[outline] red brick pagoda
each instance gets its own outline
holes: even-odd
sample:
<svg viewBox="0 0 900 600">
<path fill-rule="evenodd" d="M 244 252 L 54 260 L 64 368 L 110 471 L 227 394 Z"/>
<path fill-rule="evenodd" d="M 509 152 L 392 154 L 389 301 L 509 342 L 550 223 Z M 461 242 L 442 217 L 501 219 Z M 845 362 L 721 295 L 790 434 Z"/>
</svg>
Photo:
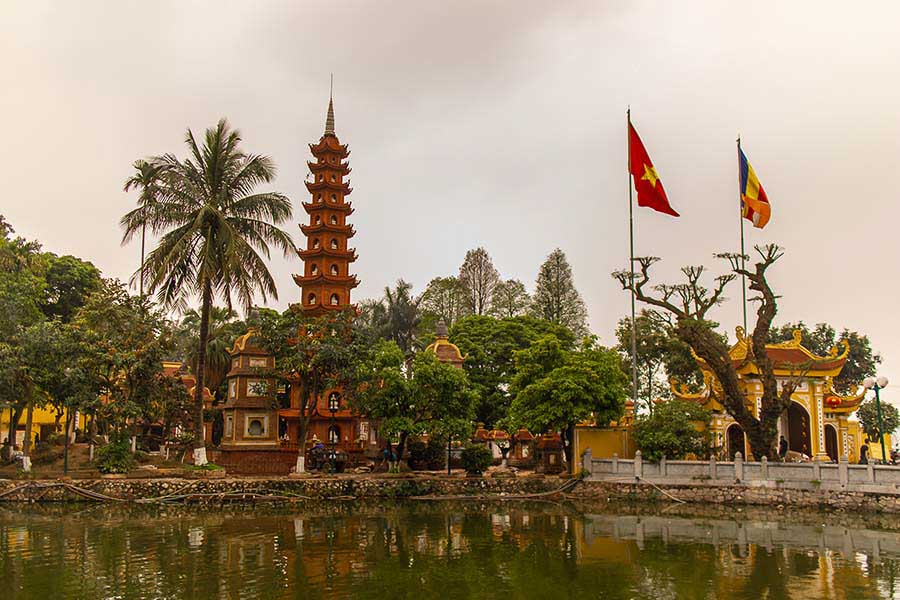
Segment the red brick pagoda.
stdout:
<svg viewBox="0 0 900 600">
<path fill-rule="evenodd" d="M 346 219 L 354 212 L 346 198 L 352 190 L 344 179 L 351 171 L 345 159 L 350 155 L 347 146 L 341 144 L 335 133 L 333 103 L 330 99 L 324 132 L 317 144 L 309 144 L 315 160 L 307 162 L 313 180 L 305 182 L 312 199 L 302 204 L 310 221 L 299 226 L 306 238 L 306 248 L 296 250 L 303 263 L 303 274 L 292 276 L 301 290 L 300 301 L 292 307 L 310 317 L 322 316 L 330 311 L 355 310 L 350 293 L 360 282 L 348 270 L 356 258 L 355 250 L 348 247 L 348 240 L 356 233 Z M 301 386 L 279 385 L 255 375 L 254 367 L 273 366 L 271 356 L 256 345 L 252 329 L 237 341 L 231 351 L 233 363 L 229 376 L 229 397 L 223 409 L 224 432 L 217 456 L 220 464 L 237 473 L 286 473 L 294 467 L 298 449 Z M 368 419 L 353 412 L 345 400 L 341 388 L 323 391 L 311 412 L 307 433 L 307 454 L 319 441 L 345 456 L 350 465 L 363 463 L 378 454 L 378 442 L 374 426 Z"/>
<path fill-rule="evenodd" d="M 294 280 L 301 289 L 301 308 L 305 315 L 318 316 L 330 310 L 342 310 L 351 307 L 351 290 L 360 283 L 348 270 L 357 257 L 354 249 L 348 248 L 348 242 L 355 232 L 346 219 L 354 212 L 346 197 L 353 191 L 343 179 L 352 171 L 345 160 L 350 155 L 347 146 L 340 144 L 334 130 L 333 100 L 329 100 L 325 132 L 317 144 L 310 144 L 310 150 L 316 160 L 307 162 L 313 179 L 305 184 L 311 195 L 311 201 L 302 204 L 309 217 L 309 225 L 299 225 L 307 240 L 306 250 L 297 250 L 304 265 L 303 275 L 294 275 Z"/>
</svg>

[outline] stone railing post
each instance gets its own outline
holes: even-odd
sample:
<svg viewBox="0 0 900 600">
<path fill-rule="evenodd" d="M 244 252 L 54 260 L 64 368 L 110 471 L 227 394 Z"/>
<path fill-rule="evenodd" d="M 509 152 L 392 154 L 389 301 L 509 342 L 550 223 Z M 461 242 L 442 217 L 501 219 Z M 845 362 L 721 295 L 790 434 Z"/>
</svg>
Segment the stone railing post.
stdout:
<svg viewBox="0 0 900 600">
<path fill-rule="evenodd" d="M 639 479 L 643 477 L 642 455 L 639 449 L 635 454 L 633 462 L 633 469 L 635 478 Z"/>
<path fill-rule="evenodd" d="M 709 477 L 712 479 L 716 479 L 717 475 L 716 460 L 714 456 L 711 456 L 709 460 Z"/>
<path fill-rule="evenodd" d="M 613 475 L 617 475 L 618 473 L 618 456 L 615 452 L 612 457 L 612 471 Z"/>
<path fill-rule="evenodd" d="M 840 485 L 845 488 L 849 485 L 849 471 L 848 456 L 844 454 L 840 456 L 838 465 Z"/>
<path fill-rule="evenodd" d="M 744 477 L 743 476 L 743 458 L 741 452 L 736 452 L 733 460 L 734 468 L 735 480 L 739 482 L 743 481 Z"/>
<path fill-rule="evenodd" d="M 660 474 L 661 477 L 666 477 L 667 475 L 667 466 L 666 457 L 662 456 L 659 462 L 659 466 Z"/>
<path fill-rule="evenodd" d="M 768 479 L 768 460 L 767 456 L 763 456 L 760 461 L 761 473 L 761 479 L 764 481 Z"/>
<path fill-rule="evenodd" d="M 813 480 L 821 482 L 821 463 L 817 460 L 813 460 Z"/>
<path fill-rule="evenodd" d="M 870 461 L 867 465 L 867 479 L 869 483 L 875 483 L 875 479 L 874 464 Z"/>
<path fill-rule="evenodd" d="M 588 447 L 584 452 L 582 458 L 582 469 L 585 473 L 587 478 L 588 478 L 592 475 L 593 467 L 592 450 Z"/>
</svg>

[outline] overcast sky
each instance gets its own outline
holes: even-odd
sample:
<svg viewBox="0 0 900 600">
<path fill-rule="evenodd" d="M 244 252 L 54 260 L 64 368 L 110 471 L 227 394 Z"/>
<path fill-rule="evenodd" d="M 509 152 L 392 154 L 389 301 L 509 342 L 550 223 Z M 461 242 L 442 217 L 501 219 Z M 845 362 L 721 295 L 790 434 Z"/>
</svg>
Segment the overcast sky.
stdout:
<svg viewBox="0 0 900 600">
<path fill-rule="evenodd" d="M 709 264 L 720 272 L 712 253 L 739 249 L 739 231 L 735 139 L 737 134 L 773 205 L 771 222 L 763 231 L 747 229 L 748 245 L 778 241 L 787 251 L 769 277 L 781 300 L 778 321 L 826 322 L 866 333 L 886 359 L 881 371 L 900 383 L 900 320 L 897 315 L 900 196 L 896 182 L 900 158 L 900 5 L 894 2 L 535 2 L 61 2 L 7 1 L 0 4 L 0 179 L 3 198 L 0 208 L 21 235 L 38 239 L 51 251 L 84 257 L 110 276 L 127 279 L 139 264 L 139 243 L 122 248 L 117 220 L 135 201 L 120 190 L 135 158 L 167 152 L 184 155 L 184 130 L 201 131 L 224 116 L 243 133 L 246 150 L 271 155 L 280 170 L 273 188 L 290 196 L 297 209 L 288 230 L 299 240 L 308 146 L 322 135 L 330 75 L 333 71 L 337 134 L 350 146 L 359 285 L 354 299 L 373 297 L 402 276 L 420 290 L 434 276 L 455 274 L 467 249 L 484 245 L 504 277 L 522 279 L 531 290 L 539 264 L 558 245 L 568 256 L 589 310 L 591 328 L 609 345 L 615 322 L 629 311 L 628 297 L 608 273 L 627 265 L 628 247 L 625 110 L 628 106 L 680 219 L 639 209 L 636 214 L 636 252 L 664 257 L 655 275 L 671 281 L 683 264 Z M 299 258 L 275 256 L 270 264 L 280 289 L 277 308 L 300 300 L 290 275 L 300 271 Z M 740 320 L 740 287 L 734 282 L 727 303 L 714 315 L 730 333 Z"/>
</svg>

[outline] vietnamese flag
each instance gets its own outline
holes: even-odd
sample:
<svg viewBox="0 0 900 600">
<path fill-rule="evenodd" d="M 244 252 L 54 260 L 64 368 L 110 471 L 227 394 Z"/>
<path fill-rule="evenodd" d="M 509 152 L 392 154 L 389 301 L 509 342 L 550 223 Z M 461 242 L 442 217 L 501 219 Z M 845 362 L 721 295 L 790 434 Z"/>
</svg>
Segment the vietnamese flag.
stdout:
<svg viewBox="0 0 900 600">
<path fill-rule="evenodd" d="M 629 120 L 629 169 L 633 179 L 638 198 L 638 206 L 648 207 L 660 212 L 676 217 L 680 216 L 671 206 L 659 177 L 639 136 Z"/>
</svg>

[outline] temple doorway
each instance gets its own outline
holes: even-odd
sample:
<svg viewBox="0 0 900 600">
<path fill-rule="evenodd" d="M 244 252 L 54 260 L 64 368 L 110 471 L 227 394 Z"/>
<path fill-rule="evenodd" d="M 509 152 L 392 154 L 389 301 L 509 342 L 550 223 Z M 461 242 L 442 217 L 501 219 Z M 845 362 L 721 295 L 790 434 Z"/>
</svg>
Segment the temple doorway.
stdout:
<svg viewBox="0 0 900 600">
<path fill-rule="evenodd" d="M 742 429 L 738 424 L 733 424 L 728 427 L 726 432 L 727 444 L 727 449 L 729 460 L 734 460 L 735 454 L 739 451 L 745 459 L 745 437 Z"/>
<path fill-rule="evenodd" d="M 788 436 L 789 450 L 799 452 L 809 457 L 812 457 L 811 446 L 811 439 L 810 418 L 808 413 L 802 405 L 796 402 L 792 402 L 787 411 L 788 429 Z"/>
<path fill-rule="evenodd" d="M 836 462 L 838 461 L 838 451 L 837 434 L 835 429 L 831 424 L 826 424 L 824 429 L 825 437 L 825 450 L 831 461 Z"/>
</svg>

